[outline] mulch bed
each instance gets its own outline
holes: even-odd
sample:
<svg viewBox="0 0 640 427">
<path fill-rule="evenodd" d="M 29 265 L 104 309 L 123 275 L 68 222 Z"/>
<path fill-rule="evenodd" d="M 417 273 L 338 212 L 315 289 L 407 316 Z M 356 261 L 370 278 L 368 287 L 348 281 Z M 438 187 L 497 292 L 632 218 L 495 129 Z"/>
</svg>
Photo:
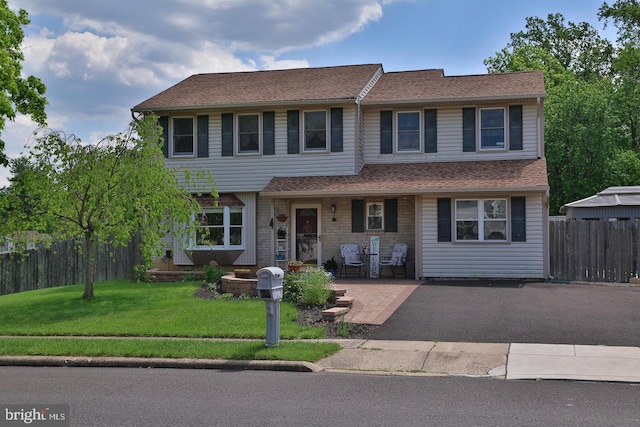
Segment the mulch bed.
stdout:
<svg viewBox="0 0 640 427">
<path fill-rule="evenodd" d="M 323 319 L 321 312 L 325 307 L 320 307 L 298 306 L 298 318 L 296 323 L 300 325 L 320 327 L 325 329 L 325 338 L 332 338 L 357 339 L 368 339 L 369 337 L 377 327 L 376 325 L 359 324 L 337 321 L 328 321 Z M 205 299 L 212 299 L 219 298 L 220 294 L 206 284 L 198 288 L 194 293 L 194 297 Z"/>
</svg>

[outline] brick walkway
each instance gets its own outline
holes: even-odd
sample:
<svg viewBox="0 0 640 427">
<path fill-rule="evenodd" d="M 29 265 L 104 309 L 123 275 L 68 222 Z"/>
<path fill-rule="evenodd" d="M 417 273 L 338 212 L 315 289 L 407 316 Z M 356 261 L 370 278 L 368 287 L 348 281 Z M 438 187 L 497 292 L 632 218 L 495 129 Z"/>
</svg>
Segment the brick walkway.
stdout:
<svg viewBox="0 0 640 427">
<path fill-rule="evenodd" d="M 336 279 L 336 287 L 346 289 L 346 295 L 354 298 L 353 308 L 345 315 L 345 321 L 356 323 L 379 325 L 383 324 L 391 315 L 422 282 L 414 280 L 400 279 Z"/>
</svg>

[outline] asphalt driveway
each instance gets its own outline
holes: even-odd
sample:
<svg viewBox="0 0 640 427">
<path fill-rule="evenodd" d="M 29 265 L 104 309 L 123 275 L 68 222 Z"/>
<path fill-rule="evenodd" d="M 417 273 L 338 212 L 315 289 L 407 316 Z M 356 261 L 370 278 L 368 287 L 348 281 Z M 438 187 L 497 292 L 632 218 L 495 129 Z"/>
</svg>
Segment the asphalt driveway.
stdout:
<svg viewBox="0 0 640 427">
<path fill-rule="evenodd" d="M 416 289 L 384 323 L 373 332 L 371 339 L 390 340 L 410 340 L 456 342 L 579 344 L 585 345 L 640 346 L 640 287 L 516 282 L 456 281 L 427 282 Z"/>
</svg>

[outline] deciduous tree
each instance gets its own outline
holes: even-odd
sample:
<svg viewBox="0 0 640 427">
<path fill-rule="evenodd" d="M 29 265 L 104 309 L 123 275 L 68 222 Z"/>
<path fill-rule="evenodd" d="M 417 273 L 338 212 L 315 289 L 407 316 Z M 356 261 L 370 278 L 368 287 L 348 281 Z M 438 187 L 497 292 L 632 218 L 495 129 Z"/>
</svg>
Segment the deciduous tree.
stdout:
<svg viewBox="0 0 640 427">
<path fill-rule="evenodd" d="M 176 171 L 166 168 L 162 151 L 161 129 L 157 123 L 157 116 L 147 116 L 132 124 L 127 132 L 108 137 L 95 144 L 84 144 L 74 136 L 57 131 L 48 131 L 36 139 L 36 144 L 30 151 L 29 158 L 36 171 L 25 182 L 26 192 L 41 201 L 39 208 L 42 215 L 50 215 L 56 219 L 56 238 L 82 238 L 85 261 L 85 288 L 83 298 L 92 298 L 95 269 L 94 248 L 97 243 L 127 244 L 137 232 L 141 234 L 143 258 L 148 264 L 154 255 L 160 253 L 161 238 L 174 230 L 175 223 L 192 224 L 199 207 L 184 187 L 178 185 Z"/>
<path fill-rule="evenodd" d="M 0 0 L 0 133 L 5 128 L 6 120 L 14 120 L 17 113 L 30 115 L 33 120 L 40 125 L 46 125 L 45 106 L 47 102 L 45 96 L 46 87 L 38 78 L 31 76 L 24 78 L 21 74 L 24 57 L 21 50 L 21 45 L 24 38 L 24 33 L 22 27 L 29 24 L 28 13 L 22 8 L 16 13 L 10 10 L 6 0 Z M 7 166 L 8 160 L 4 152 L 5 142 L 0 138 L 0 165 Z"/>
</svg>

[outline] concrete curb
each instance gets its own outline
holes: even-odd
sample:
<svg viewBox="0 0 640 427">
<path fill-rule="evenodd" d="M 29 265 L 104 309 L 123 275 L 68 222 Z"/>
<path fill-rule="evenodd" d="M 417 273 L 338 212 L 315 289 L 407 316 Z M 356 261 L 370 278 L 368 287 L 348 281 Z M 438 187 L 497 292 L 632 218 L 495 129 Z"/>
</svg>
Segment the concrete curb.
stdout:
<svg viewBox="0 0 640 427">
<path fill-rule="evenodd" d="M 104 357 L 78 357 L 56 356 L 0 356 L 0 366 L 41 366 L 64 367 L 125 367 L 148 368 L 207 369 L 234 370 L 260 370 L 306 372 L 319 372 L 325 369 L 314 363 L 300 361 L 239 360 L 207 359 L 190 359 L 186 358 L 176 359 L 152 358 Z"/>
</svg>

